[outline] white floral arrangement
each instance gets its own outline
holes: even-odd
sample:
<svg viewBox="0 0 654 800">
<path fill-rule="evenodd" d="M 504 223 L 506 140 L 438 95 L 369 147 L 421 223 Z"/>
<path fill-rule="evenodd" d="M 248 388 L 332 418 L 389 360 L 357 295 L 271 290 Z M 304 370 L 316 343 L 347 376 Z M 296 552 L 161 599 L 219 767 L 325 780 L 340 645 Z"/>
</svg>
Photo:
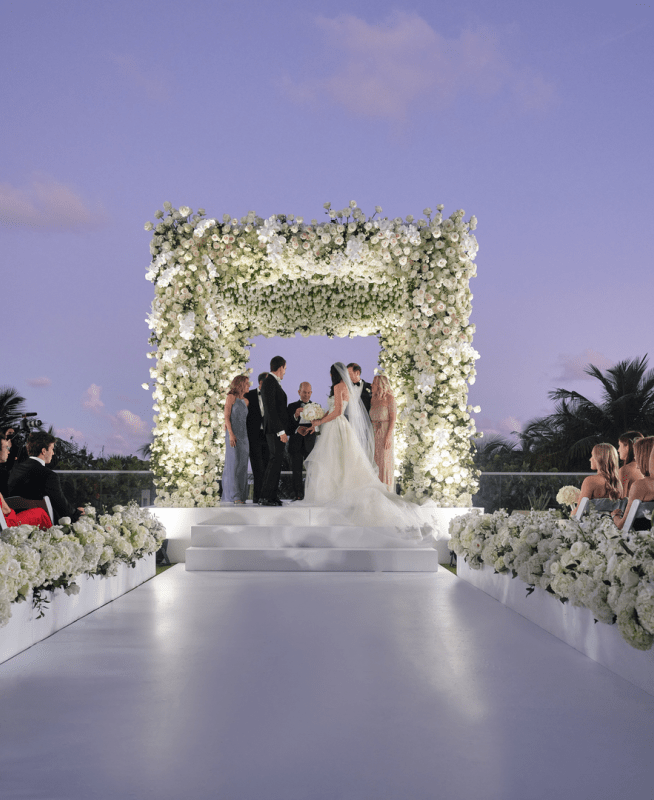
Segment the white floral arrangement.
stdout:
<svg viewBox="0 0 654 800">
<path fill-rule="evenodd" d="M 530 587 L 539 587 L 562 601 L 589 608 L 598 622 L 617 625 L 624 639 L 635 648 L 648 651 L 654 644 L 654 540 L 649 532 L 633 532 L 624 536 L 609 517 L 592 512 L 580 522 L 573 519 L 562 519 L 557 511 L 533 511 L 526 515 L 510 516 L 503 510 L 490 515 L 472 511 L 451 521 L 449 547 L 473 569 L 480 569 L 486 564 L 496 572 L 517 577 Z"/>
<path fill-rule="evenodd" d="M 310 422 L 323 419 L 327 412 L 318 403 L 312 402 L 304 406 L 302 410 L 302 418 Z"/>
<path fill-rule="evenodd" d="M 114 506 L 113 513 L 97 516 L 93 507 L 87 506 L 83 515 L 74 523 L 67 517 L 61 518 L 58 525 L 42 531 L 37 526 L 25 525 L 7 528 L 0 533 L 0 627 L 6 625 L 11 616 L 11 603 L 24 601 L 32 591 L 36 606 L 42 601 L 43 593 L 58 588 L 63 588 L 67 594 L 77 594 L 80 588 L 74 582 L 76 577 L 82 574 L 109 576 L 117 574 L 119 564 L 135 564 L 138 559 L 159 549 L 165 536 L 164 526 L 147 511 L 132 503 L 127 506 Z"/>
<path fill-rule="evenodd" d="M 580 493 L 580 489 L 577 487 L 568 485 L 561 488 L 558 492 L 555 501 L 561 505 L 566 505 L 571 508 L 578 504 Z"/>
<path fill-rule="evenodd" d="M 326 203 L 326 222 L 279 214 L 264 219 L 251 212 L 239 219 L 226 214 L 219 221 L 185 206 L 175 209 L 167 202 L 144 227 L 153 233 L 146 278 L 154 284 L 155 295 L 148 321 L 156 366 L 150 370 L 155 416 L 152 467 L 156 477 L 158 505 L 183 507 L 212 506 L 218 503 L 218 484 L 225 453 L 222 421 L 226 394 L 232 378 L 248 368 L 251 337 L 307 335 L 350 336 L 378 335 L 381 346 L 380 362 L 398 401 L 396 448 L 399 478 L 407 495 L 419 502 L 431 497 L 442 506 L 470 505 L 479 474 L 472 462 L 470 442 L 476 431 L 466 393 L 476 374 L 469 280 L 476 275 L 476 219 L 459 210 L 444 219 L 441 208 L 424 210 L 424 218 L 380 218 L 381 207 L 368 219 L 353 200 L 346 209 L 336 210 Z"/>
</svg>

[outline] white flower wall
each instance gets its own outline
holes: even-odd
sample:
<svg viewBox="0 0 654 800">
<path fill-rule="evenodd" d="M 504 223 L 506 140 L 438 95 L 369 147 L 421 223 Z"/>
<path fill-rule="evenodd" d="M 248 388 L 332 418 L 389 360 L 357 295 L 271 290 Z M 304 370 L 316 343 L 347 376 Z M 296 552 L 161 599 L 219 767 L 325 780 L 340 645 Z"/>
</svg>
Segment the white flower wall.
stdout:
<svg viewBox="0 0 654 800">
<path fill-rule="evenodd" d="M 476 353 L 472 346 L 470 278 L 476 274 L 476 218 L 464 222 L 464 211 L 455 211 L 448 219 L 425 208 L 423 220 L 393 218 L 366 218 L 353 200 L 348 208 L 336 212 L 326 203 L 327 221 L 305 223 L 301 217 L 276 215 L 264 220 L 251 212 L 240 220 L 224 215 L 221 222 L 167 203 L 144 228 L 154 231 L 147 277 L 156 287 L 149 322 L 156 366 L 151 369 L 156 426 L 152 462 L 158 486 L 158 505 L 190 507 L 216 505 L 224 455 L 223 408 L 231 378 L 247 369 L 250 337 L 259 336 L 325 335 L 334 336 L 378 335 L 381 345 L 380 366 L 388 376 L 398 401 L 397 456 L 404 494 L 417 500 L 430 497 L 444 506 L 468 505 L 477 486 L 477 472 L 472 463 L 470 438 L 476 432 L 467 401 L 467 385 L 474 382 Z"/>
</svg>

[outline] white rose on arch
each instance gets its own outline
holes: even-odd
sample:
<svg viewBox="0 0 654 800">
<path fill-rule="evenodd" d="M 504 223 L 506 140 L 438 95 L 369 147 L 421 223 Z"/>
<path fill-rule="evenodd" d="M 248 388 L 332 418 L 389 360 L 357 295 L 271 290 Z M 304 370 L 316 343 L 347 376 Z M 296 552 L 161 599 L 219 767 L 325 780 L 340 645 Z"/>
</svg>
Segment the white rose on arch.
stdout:
<svg viewBox="0 0 654 800">
<path fill-rule="evenodd" d="M 207 463 L 218 468 L 224 455 L 224 441 L 214 439 L 212 426 L 219 417 L 226 388 L 234 372 L 247 366 L 248 332 L 237 327 L 247 320 L 253 335 L 296 327 L 311 318 L 311 336 L 334 326 L 332 302 L 325 302 L 329 292 L 339 295 L 339 319 L 334 332 L 338 335 L 377 333 L 380 325 L 373 320 L 395 320 L 382 333 L 382 364 L 399 397 L 417 396 L 417 411 L 426 415 L 398 426 L 398 456 L 412 460 L 414 478 L 405 478 L 405 489 L 450 505 L 475 487 L 466 442 L 472 427 L 458 416 L 452 426 L 461 432 L 450 440 L 451 462 L 460 469 L 433 474 L 424 467 L 432 459 L 431 433 L 438 425 L 442 403 L 452 409 L 466 403 L 467 386 L 475 377 L 469 363 L 447 362 L 452 374 L 445 380 L 432 370 L 432 354 L 449 342 L 458 343 L 460 334 L 469 342 L 475 329 L 461 333 L 458 321 L 470 319 L 469 271 L 459 269 L 458 260 L 442 259 L 449 291 L 456 301 L 442 295 L 456 310 L 449 334 L 438 333 L 442 315 L 430 301 L 442 293 L 432 274 L 419 264 L 434 245 L 435 226 L 456 233 L 473 257 L 476 243 L 457 212 L 446 226 L 440 214 L 428 225 L 426 221 L 367 219 L 356 205 L 337 213 L 350 219 L 349 227 L 332 223 L 305 225 L 300 218 L 270 217 L 265 221 L 252 212 L 240 221 L 226 214 L 222 222 L 203 220 L 187 226 L 183 212 L 191 208 L 169 209 L 163 239 L 158 232 L 151 244 L 153 261 L 148 271 L 149 280 L 179 263 L 179 271 L 167 276 L 167 287 L 156 284 L 152 320 L 159 361 L 169 360 L 171 368 L 179 366 L 184 374 L 177 379 L 173 373 L 156 377 L 159 438 L 163 446 L 155 457 L 160 482 L 169 479 L 177 488 L 168 492 L 160 484 L 160 495 L 165 503 L 213 504 L 215 492 L 206 482 Z M 197 419 L 190 440 L 193 450 L 183 462 L 166 451 L 168 439 L 181 430 L 185 412 L 176 417 L 177 397 L 183 397 L 190 410 L 196 399 L 205 403 L 215 389 L 216 412 Z M 318 291 L 295 291 L 293 306 L 270 306 L 279 280 L 304 281 Z M 407 320 L 407 282 L 422 271 L 421 293 L 429 305 L 417 311 L 420 323 Z M 373 323 L 360 320 L 360 298 L 351 293 L 357 280 L 369 284 L 367 311 Z M 415 359 L 416 377 L 409 380 L 400 376 L 406 359 Z M 420 431 L 408 452 L 405 444 Z M 421 383 L 417 375 L 429 375 L 428 383 Z M 165 254 L 174 259 L 170 264 L 160 261 Z M 452 477 L 454 483 L 446 486 L 445 477 Z M 425 322 L 430 313 L 435 315 L 434 321 Z"/>
</svg>

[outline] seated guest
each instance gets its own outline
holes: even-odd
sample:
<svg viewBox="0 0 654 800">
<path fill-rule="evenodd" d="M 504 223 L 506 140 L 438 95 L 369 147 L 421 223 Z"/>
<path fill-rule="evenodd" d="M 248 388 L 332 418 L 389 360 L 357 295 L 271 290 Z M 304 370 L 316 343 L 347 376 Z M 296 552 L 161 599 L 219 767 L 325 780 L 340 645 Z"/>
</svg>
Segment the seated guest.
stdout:
<svg viewBox="0 0 654 800">
<path fill-rule="evenodd" d="M 630 487 L 628 504 L 623 513 L 618 510 L 612 512 L 612 516 L 618 529 L 622 529 L 633 501 L 637 499 L 644 503 L 654 501 L 654 437 L 644 437 L 634 441 L 634 451 L 637 465 L 644 477 L 633 482 Z M 650 523 L 648 519 L 637 517 L 632 525 L 635 530 L 650 530 Z"/>
<path fill-rule="evenodd" d="M 40 508 L 28 509 L 17 512 L 10 508 L 4 499 L 4 495 L 7 491 L 8 478 L 9 474 L 2 469 L 6 467 L 6 462 L 11 446 L 11 442 L 6 438 L 5 434 L 0 433 L 0 483 L 1 487 L 0 494 L 0 501 L 4 517 L 8 527 L 18 526 L 23 524 L 32 525 L 37 525 L 43 529 L 51 527 L 52 523 L 46 511 Z"/>
<path fill-rule="evenodd" d="M 302 500 L 304 496 L 304 488 L 302 474 L 304 461 L 313 449 L 316 439 L 316 434 L 311 429 L 311 422 L 302 418 L 302 411 L 305 405 L 309 403 L 312 395 L 312 387 L 307 381 L 300 384 L 298 392 L 300 400 L 288 405 L 289 435 L 289 454 L 291 462 L 293 489 L 293 499 Z"/>
<path fill-rule="evenodd" d="M 8 487 L 9 494 L 29 499 L 41 499 L 45 496 L 49 497 L 52 504 L 55 517 L 54 524 L 60 517 L 69 516 L 74 523 L 84 512 L 83 508 L 75 508 L 67 499 L 62 491 L 58 475 L 46 466 L 52 459 L 54 453 L 55 437 L 47 432 L 36 431 L 31 433 L 27 441 L 28 458 L 14 466 L 9 476 Z"/>
<path fill-rule="evenodd" d="M 9 473 L 21 454 L 23 440 L 18 432 L 17 434 L 15 430 L 11 425 L 3 432 L 10 444 L 10 450 L 6 462 L 6 469 Z"/>
<path fill-rule="evenodd" d="M 643 435 L 636 431 L 628 431 L 619 437 L 618 455 L 623 464 L 619 472 L 619 478 L 623 488 L 623 497 L 628 497 L 631 484 L 636 480 L 641 480 L 644 476 L 640 471 L 635 461 L 634 448 L 634 442 L 638 439 L 642 439 Z"/>
<path fill-rule="evenodd" d="M 37 526 L 43 530 L 51 527 L 52 523 L 46 511 L 41 508 L 35 508 L 27 509 L 17 512 L 10 508 L 7 504 L 0 492 L 0 502 L 4 518 L 8 527 L 16 527 L 22 525 L 32 525 Z"/>
<path fill-rule="evenodd" d="M 11 442 L 4 433 L 0 433 L 0 494 L 7 494 L 8 488 L 9 469 L 7 463 L 9 457 L 11 446 Z"/>
<path fill-rule="evenodd" d="M 610 444 L 602 443 L 593 447 L 590 458 L 590 468 L 597 471 L 597 475 L 586 477 L 582 483 L 581 490 L 577 505 L 570 515 L 574 516 L 577 511 L 578 505 L 582 498 L 586 497 L 590 499 L 609 498 L 617 501 L 622 495 L 622 486 L 618 477 L 618 457 L 616 449 Z"/>
<path fill-rule="evenodd" d="M 643 437 L 634 441 L 634 453 L 636 465 L 644 477 L 650 477 L 651 473 L 651 455 L 654 448 L 654 437 Z"/>
</svg>

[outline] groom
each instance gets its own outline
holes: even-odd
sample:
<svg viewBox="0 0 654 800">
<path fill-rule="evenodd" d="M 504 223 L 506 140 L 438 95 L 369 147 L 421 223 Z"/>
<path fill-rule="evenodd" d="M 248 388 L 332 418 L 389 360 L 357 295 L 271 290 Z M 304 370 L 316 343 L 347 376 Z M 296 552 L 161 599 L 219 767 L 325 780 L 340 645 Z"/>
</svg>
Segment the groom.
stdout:
<svg viewBox="0 0 654 800">
<path fill-rule="evenodd" d="M 369 415 L 370 412 L 372 389 L 371 384 L 361 379 L 361 367 L 356 363 L 352 362 L 347 365 L 347 370 L 355 392 L 358 392 L 365 407 Z"/>
<path fill-rule="evenodd" d="M 263 421 L 269 453 L 269 457 L 263 481 L 259 504 L 266 506 L 282 506 L 281 501 L 278 497 L 278 487 L 286 444 L 288 440 L 287 429 L 289 425 L 287 407 L 287 396 L 280 384 L 286 371 L 286 360 L 280 356 L 275 356 L 270 363 L 270 372 L 261 383 L 261 394 L 264 408 Z"/>
</svg>

